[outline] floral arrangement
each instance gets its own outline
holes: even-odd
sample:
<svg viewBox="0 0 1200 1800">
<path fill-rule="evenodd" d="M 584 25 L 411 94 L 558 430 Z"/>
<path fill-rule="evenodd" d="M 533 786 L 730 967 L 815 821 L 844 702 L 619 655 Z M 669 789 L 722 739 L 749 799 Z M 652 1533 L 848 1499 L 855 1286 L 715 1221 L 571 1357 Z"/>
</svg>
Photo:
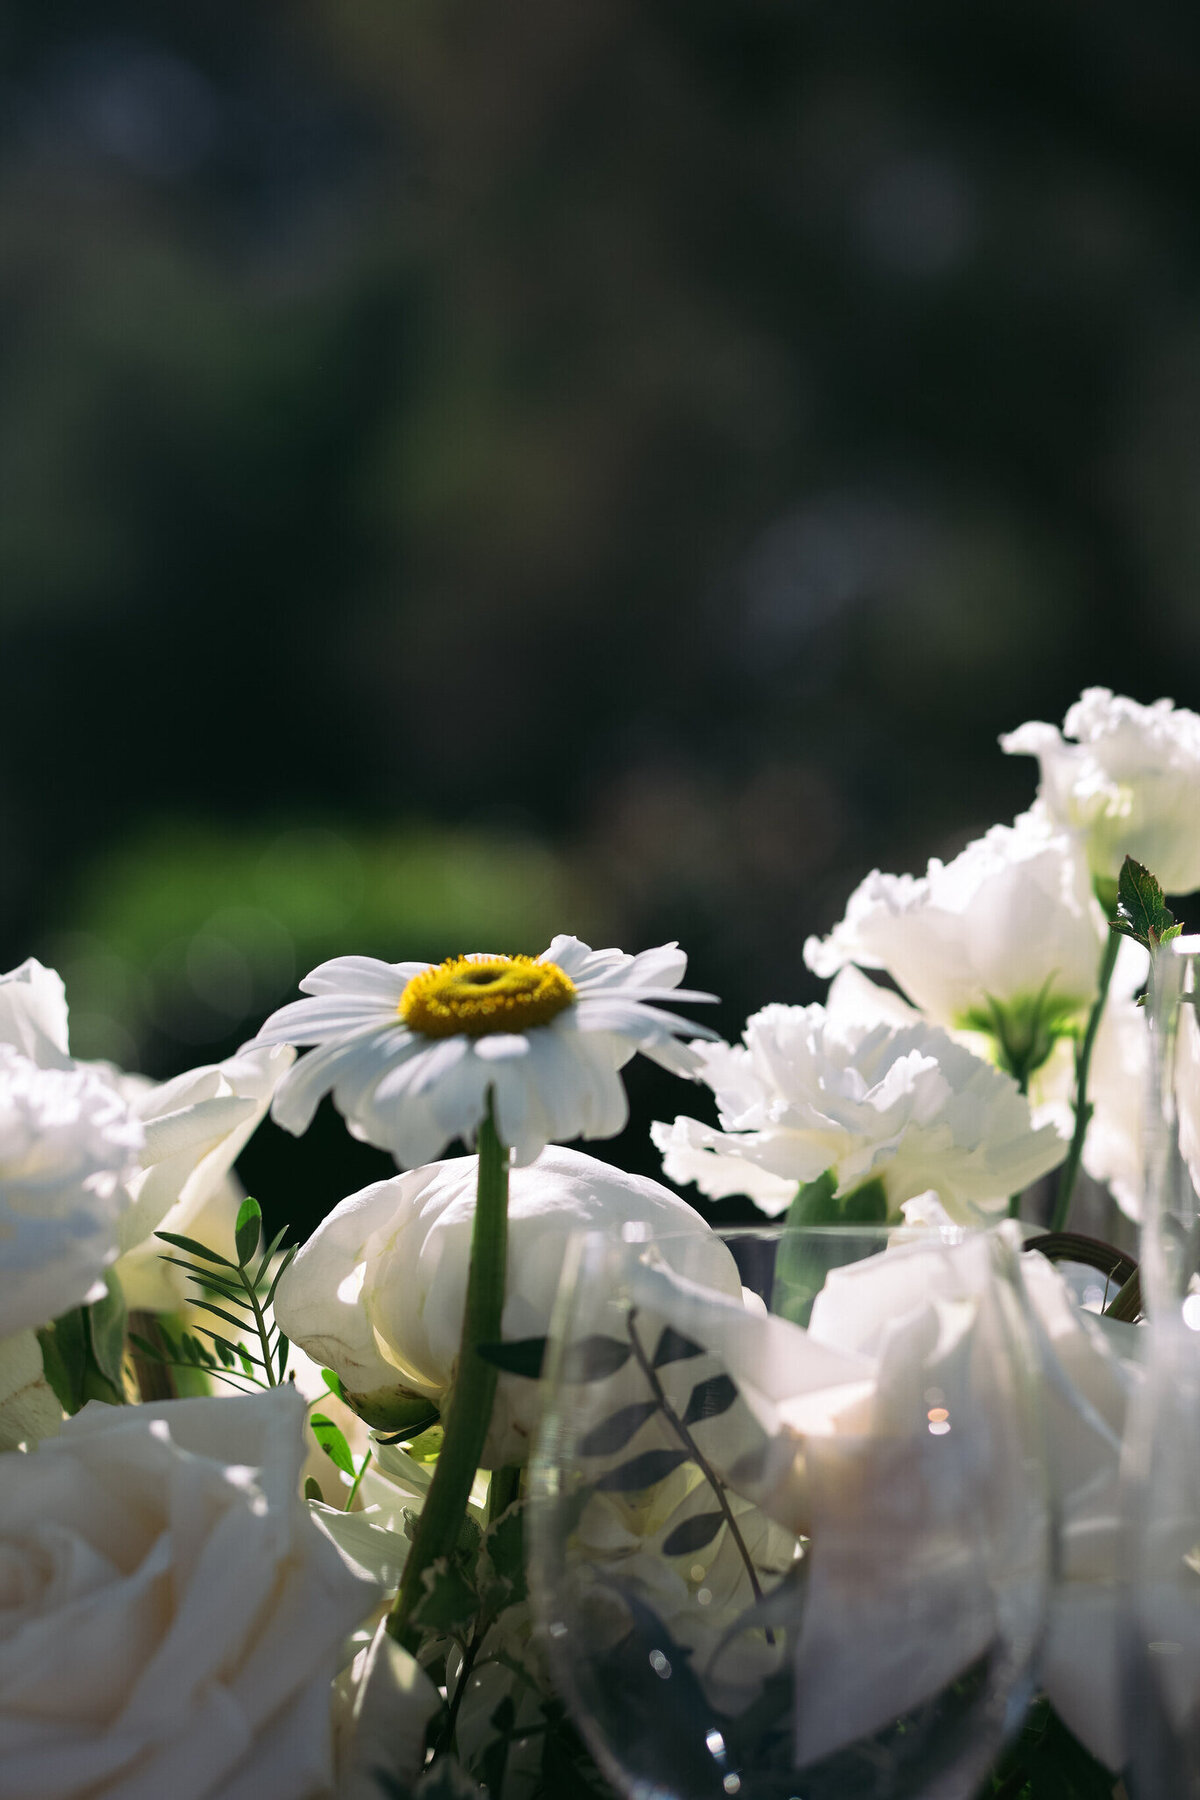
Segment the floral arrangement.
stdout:
<svg viewBox="0 0 1200 1800">
<path fill-rule="evenodd" d="M 832 982 L 824 1005 L 764 1005 L 733 1046 L 675 1009 L 713 998 L 684 988 L 685 957 L 675 944 L 631 955 L 558 936 L 540 956 L 461 954 L 435 966 L 346 955 L 319 966 L 236 1056 L 161 1084 L 71 1057 L 63 982 L 32 959 L 0 980 L 0 1800 L 194 1800 L 526 1797 L 609 1793 L 558 1693 L 528 1598 L 524 1474 L 538 1426 L 542 1353 L 569 1239 L 581 1228 L 712 1237 L 702 1203 L 562 1145 L 617 1136 L 628 1117 L 621 1069 L 639 1053 L 714 1096 L 715 1123 L 686 1114 L 652 1128 L 667 1181 L 710 1198 L 742 1194 L 788 1227 L 822 1219 L 982 1223 L 1017 1216 L 1030 1185 L 1054 1177 L 1049 1229 L 1021 1259 L 1042 1362 L 1060 1540 L 1038 1704 L 990 1782 L 996 1795 L 1111 1796 L 1123 1761 L 1113 1608 L 1120 1434 L 1136 1382 L 1137 1277 L 1130 1259 L 1069 1231 L 1081 1167 L 1136 1220 L 1143 1198 L 1140 1102 L 1149 1049 L 1137 998 L 1159 946 L 1178 930 L 1164 897 L 1200 888 L 1200 718 L 1163 700 L 1150 707 L 1092 688 L 1056 727 L 1027 723 L 1001 743 L 1039 761 L 1031 810 L 919 876 L 868 874 L 829 936 L 805 944 L 808 967 Z M 239 1191 L 232 1165 L 264 1114 L 300 1135 L 328 1093 L 352 1135 L 391 1152 L 400 1172 L 343 1200 L 301 1247 L 265 1239 L 259 1205 Z M 742 1479 L 716 1378 L 695 1383 L 722 1515 L 674 1514 L 658 1541 L 695 1551 L 763 1498 Z M 1069 1259 L 1100 1271 L 1104 1318 L 1079 1302 L 1054 1263 Z M 650 1370 L 663 1406 L 672 1352 L 661 1344 Z"/>
</svg>

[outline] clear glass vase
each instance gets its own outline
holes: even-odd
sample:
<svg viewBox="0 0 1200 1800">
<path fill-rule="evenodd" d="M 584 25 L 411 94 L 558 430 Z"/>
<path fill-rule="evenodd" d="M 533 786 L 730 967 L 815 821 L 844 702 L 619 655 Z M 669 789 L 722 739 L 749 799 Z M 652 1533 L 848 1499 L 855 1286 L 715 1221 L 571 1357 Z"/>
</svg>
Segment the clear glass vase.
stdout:
<svg viewBox="0 0 1200 1800">
<path fill-rule="evenodd" d="M 1146 1003 L 1152 1048 L 1145 1135 L 1146 1183 L 1141 1252 L 1141 1277 L 1147 1323 L 1140 1335 L 1144 1376 L 1139 1402 L 1131 1408 L 1123 1461 L 1124 1564 L 1123 1683 L 1128 1790 L 1135 1800 L 1200 1800 L 1200 1027 L 1196 1006 L 1200 938 L 1179 939 L 1160 950 L 1154 961 Z"/>
<path fill-rule="evenodd" d="M 966 1800 L 1026 1709 L 1046 1603 L 1050 1536 L 1035 1371 L 1012 1242 L 1006 1234 L 852 1226 L 635 1239 L 581 1237 L 568 1258 L 552 1333 L 543 1428 L 532 1471 L 531 1580 L 552 1675 L 605 1774 L 635 1800 Z"/>
</svg>

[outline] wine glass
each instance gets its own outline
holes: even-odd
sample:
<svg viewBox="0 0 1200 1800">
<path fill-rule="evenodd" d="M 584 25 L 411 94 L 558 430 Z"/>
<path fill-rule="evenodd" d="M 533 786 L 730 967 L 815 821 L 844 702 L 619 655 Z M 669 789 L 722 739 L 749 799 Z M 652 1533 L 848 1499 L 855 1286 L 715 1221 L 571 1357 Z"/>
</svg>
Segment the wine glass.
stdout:
<svg viewBox="0 0 1200 1800">
<path fill-rule="evenodd" d="M 1145 1140 L 1145 1207 L 1141 1243 L 1141 1278 L 1148 1323 L 1141 1335 L 1144 1382 L 1127 1431 L 1123 1459 L 1123 1575 L 1122 1666 L 1128 1789 L 1136 1800 L 1200 1800 L 1200 1197 L 1200 1025 L 1196 1011 L 1199 938 L 1191 937 L 1165 945 L 1153 960 L 1147 1007 L 1151 1049 Z"/>
<path fill-rule="evenodd" d="M 1035 1371 L 1012 1239 L 1007 1233 L 855 1225 L 650 1236 L 580 1236 L 567 1260 L 551 1335 L 543 1424 L 531 1474 L 531 1579 L 552 1675 L 603 1771 L 630 1800 L 967 1800 L 1027 1705 L 1046 1604 L 1050 1534 Z"/>
</svg>

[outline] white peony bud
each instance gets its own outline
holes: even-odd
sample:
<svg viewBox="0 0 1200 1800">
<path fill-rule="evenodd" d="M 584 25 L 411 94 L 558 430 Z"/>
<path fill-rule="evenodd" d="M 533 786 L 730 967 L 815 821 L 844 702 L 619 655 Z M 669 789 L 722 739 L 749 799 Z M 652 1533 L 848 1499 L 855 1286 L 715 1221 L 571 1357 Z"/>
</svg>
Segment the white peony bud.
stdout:
<svg viewBox="0 0 1200 1800">
<path fill-rule="evenodd" d="M 434 1163 L 374 1184 L 342 1202 L 319 1226 L 280 1281 L 274 1304 L 279 1327 L 315 1361 L 338 1372 L 352 1401 L 369 1421 L 385 1427 L 393 1410 L 419 1395 L 440 1404 L 451 1383 L 459 1353 L 475 1202 L 477 1159 L 471 1156 Z M 656 1182 L 631 1175 L 572 1149 L 549 1147 L 532 1166 L 514 1168 L 510 1175 L 509 1232 L 503 1338 L 510 1342 L 546 1334 L 568 1240 L 576 1229 L 618 1232 L 629 1221 L 645 1221 L 654 1229 L 708 1234 L 722 1263 L 728 1254 L 696 1211 Z M 483 1460 L 485 1468 L 525 1462 L 537 1416 L 538 1384 L 519 1376 L 501 1375 Z"/>
</svg>

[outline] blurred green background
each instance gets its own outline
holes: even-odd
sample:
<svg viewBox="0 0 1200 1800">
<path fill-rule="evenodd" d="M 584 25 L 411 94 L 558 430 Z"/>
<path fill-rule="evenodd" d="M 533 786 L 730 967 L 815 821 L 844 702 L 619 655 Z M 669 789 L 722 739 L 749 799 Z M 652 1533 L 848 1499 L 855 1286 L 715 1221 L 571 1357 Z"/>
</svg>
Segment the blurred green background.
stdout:
<svg viewBox="0 0 1200 1800">
<path fill-rule="evenodd" d="M 0 968 L 36 952 L 66 976 L 75 1049 L 164 1075 L 226 1053 L 326 954 L 438 957 L 465 948 L 540 950 L 556 929 L 633 949 L 678 936 L 730 1034 L 763 1001 L 816 998 L 799 951 L 871 865 L 917 870 L 1028 803 L 1034 768 L 999 755 L 995 735 L 1031 716 L 1058 720 L 1084 684 L 1200 706 L 1200 156 L 1200 13 L 1165 5 L 762 0 L 490 0 L 237 7 L 28 1 L 0 12 Z M 302 1144 L 265 1128 L 242 1166 L 266 1205 L 300 1225 L 389 1165 L 324 1116 Z M 631 1074 L 634 1127 L 607 1155 L 653 1172 L 646 1120 L 702 1102 L 648 1068 Z"/>
</svg>

